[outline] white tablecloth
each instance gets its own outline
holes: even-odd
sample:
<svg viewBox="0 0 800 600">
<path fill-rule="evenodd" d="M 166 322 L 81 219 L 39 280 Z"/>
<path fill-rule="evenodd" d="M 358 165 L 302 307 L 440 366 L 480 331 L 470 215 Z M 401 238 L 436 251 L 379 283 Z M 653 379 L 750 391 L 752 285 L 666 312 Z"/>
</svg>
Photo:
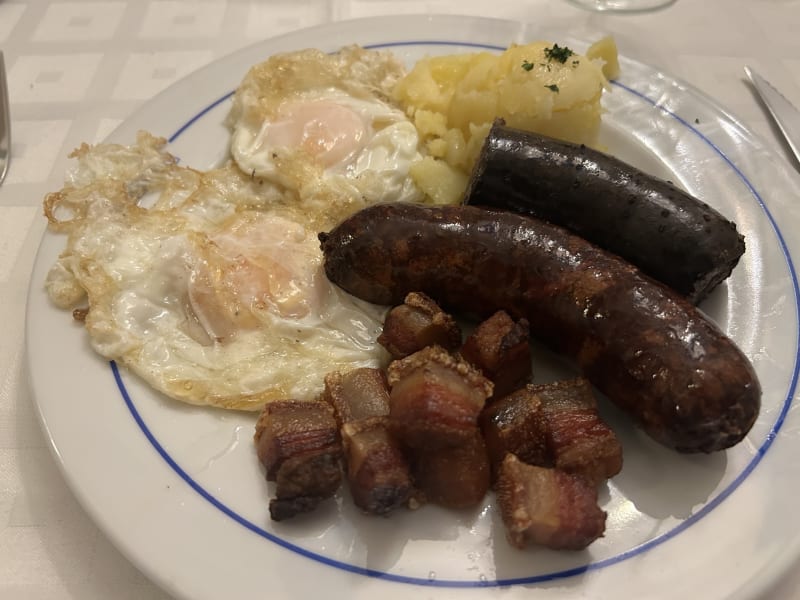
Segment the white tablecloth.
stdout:
<svg viewBox="0 0 800 600">
<path fill-rule="evenodd" d="M 167 597 L 138 572 L 111 544 L 86 515 L 65 484 L 37 421 L 26 373 L 24 350 L 25 305 L 31 269 L 44 225 L 40 201 L 45 193 L 59 188 L 68 162 L 67 153 L 84 141 L 99 141 L 149 97 L 184 75 L 225 54 L 266 37 L 312 25 L 357 17 L 403 13 L 442 13 L 480 15 L 551 24 L 559 29 L 606 31 L 615 36 L 621 53 L 658 67 L 699 87 L 766 139 L 777 155 L 793 161 L 743 77 L 743 64 L 753 65 L 800 107 L 800 0 L 680 0 L 665 10 L 648 14 L 615 15 L 586 12 L 562 0 L 505 0 L 488 4 L 485 0 L 217 0 L 204 2 L 111 0 L 58 1 L 0 0 L 0 48 L 5 54 L 12 106 L 13 160 L 7 180 L 0 188 L 0 304 L 4 319 L 0 339 L 0 599 L 141 599 Z M 800 564 L 769 598 L 800 599 Z"/>
</svg>

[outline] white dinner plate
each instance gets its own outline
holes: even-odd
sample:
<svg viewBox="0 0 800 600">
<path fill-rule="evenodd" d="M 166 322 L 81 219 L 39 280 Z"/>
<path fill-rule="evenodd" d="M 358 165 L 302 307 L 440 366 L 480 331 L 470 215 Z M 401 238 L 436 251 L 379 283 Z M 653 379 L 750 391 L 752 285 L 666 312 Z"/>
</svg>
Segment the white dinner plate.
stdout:
<svg viewBox="0 0 800 600">
<path fill-rule="evenodd" d="M 278 524 L 269 520 L 268 500 L 273 487 L 265 481 L 251 442 L 255 415 L 185 406 L 154 393 L 135 376 L 92 353 L 82 327 L 48 302 L 42 283 L 66 240 L 57 234 L 45 234 L 35 265 L 26 319 L 30 380 L 43 425 L 67 481 L 90 515 L 129 559 L 173 595 L 191 599 L 324 597 L 329 599 L 472 598 L 749 598 L 759 596 L 800 555 L 800 459 L 800 420 L 795 403 L 798 368 L 798 282 L 793 260 L 800 255 L 796 198 L 800 179 L 752 133 L 701 92 L 630 58 L 622 57 L 622 74 L 605 95 L 602 140 L 610 152 L 681 185 L 734 220 L 746 238 L 747 252 L 733 274 L 702 306 L 752 359 L 763 388 L 763 410 L 746 440 L 732 449 L 709 456 L 679 455 L 656 444 L 633 429 L 624 417 L 604 404 L 602 409 L 624 443 L 624 470 L 600 491 L 600 500 L 608 515 L 606 535 L 584 551 L 515 550 L 508 546 L 490 494 L 478 510 L 450 511 L 431 506 L 382 518 L 359 515 L 344 492 L 313 514 Z M 312 46 L 330 51 L 351 43 L 387 48 L 409 62 L 428 54 L 499 50 L 511 43 L 547 39 L 585 51 L 588 40 L 575 40 L 538 26 L 480 18 L 403 16 L 341 22 L 266 40 L 201 69 L 154 98 L 112 134 L 111 141 L 131 144 L 140 128 L 170 138 L 170 150 L 193 168 L 208 168 L 226 157 L 228 132 L 222 124 L 233 90 L 251 65 L 274 53 Z M 570 374 L 544 355 L 534 372 L 540 380 Z"/>
</svg>

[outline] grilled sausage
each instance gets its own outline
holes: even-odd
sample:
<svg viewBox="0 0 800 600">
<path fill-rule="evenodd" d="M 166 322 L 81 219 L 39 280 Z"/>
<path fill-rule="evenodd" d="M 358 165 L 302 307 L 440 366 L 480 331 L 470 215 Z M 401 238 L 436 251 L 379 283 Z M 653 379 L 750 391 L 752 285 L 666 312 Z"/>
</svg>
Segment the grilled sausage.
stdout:
<svg viewBox="0 0 800 600">
<path fill-rule="evenodd" d="M 712 208 L 669 182 L 649 175 L 616 158 L 586 147 L 507 127 L 501 122 L 495 122 L 483 146 L 469 183 L 464 203 L 521 212 L 564 227 L 597 245 L 621 256 L 652 277 L 664 283 L 697 303 L 730 274 L 745 249 L 743 236 L 738 233 L 734 224 Z"/>
<path fill-rule="evenodd" d="M 409 204 L 381 204 L 360 211 L 320 238 L 328 277 L 345 290 L 364 300 L 380 304 L 397 304 L 411 291 L 423 291 L 451 311 L 483 318 L 500 309 L 529 322 L 531 333 L 555 350 L 572 358 L 590 381 L 628 414 L 653 438 L 681 452 L 708 452 L 724 449 L 740 441 L 752 426 L 760 407 L 761 388 L 748 358 L 706 317 L 681 295 L 642 274 L 637 268 L 564 229 L 529 217 L 467 206 L 427 207 Z"/>
</svg>

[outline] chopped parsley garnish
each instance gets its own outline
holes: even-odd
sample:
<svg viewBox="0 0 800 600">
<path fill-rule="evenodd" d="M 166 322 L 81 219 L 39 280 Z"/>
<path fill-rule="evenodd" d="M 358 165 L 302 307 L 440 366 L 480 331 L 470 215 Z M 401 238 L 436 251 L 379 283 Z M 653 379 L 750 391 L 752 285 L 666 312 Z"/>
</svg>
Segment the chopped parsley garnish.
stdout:
<svg viewBox="0 0 800 600">
<path fill-rule="evenodd" d="M 549 85 L 543 86 L 549 89 L 553 92 L 558 93 L 559 91 L 559 89 L 557 85 L 555 84 L 551 84 L 553 85 Z"/>
<path fill-rule="evenodd" d="M 526 71 L 530 71 L 534 68 L 534 64 L 528 61 L 529 60 L 524 60 L 521 66 Z"/>
<path fill-rule="evenodd" d="M 566 62 L 568 58 L 574 55 L 573 51 L 567 47 L 559 47 L 558 44 L 554 44 L 552 48 L 545 48 L 544 53 L 547 58 L 552 61 L 556 61 L 562 63 L 562 64 Z"/>
</svg>

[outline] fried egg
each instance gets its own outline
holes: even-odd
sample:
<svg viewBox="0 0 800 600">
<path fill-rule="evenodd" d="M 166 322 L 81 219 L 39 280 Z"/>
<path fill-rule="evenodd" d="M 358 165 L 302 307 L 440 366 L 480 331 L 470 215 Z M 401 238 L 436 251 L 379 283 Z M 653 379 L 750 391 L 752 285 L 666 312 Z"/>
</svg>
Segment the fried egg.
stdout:
<svg viewBox="0 0 800 600">
<path fill-rule="evenodd" d="M 336 220 L 377 201 L 417 201 L 424 197 L 408 176 L 410 165 L 421 158 L 418 151 L 419 139 L 416 129 L 402 110 L 389 100 L 392 87 L 405 73 L 404 68 L 393 55 L 352 46 L 330 55 L 314 49 L 276 55 L 251 68 L 236 91 L 226 122 L 231 130 L 230 154 L 237 166 L 245 173 L 275 185 L 287 198 L 317 214 L 324 213 Z"/>
<path fill-rule="evenodd" d="M 279 398 L 309 399 L 320 392 L 326 372 L 364 366 L 381 366 L 389 358 L 376 342 L 385 310 L 360 301 L 331 284 L 324 274 L 316 229 L 309 225 L 308 207 L 288 203 L 277 188 L 263 185 L 233 164 L 203 173 L 181 165 L 164 148 L 165 141 L 142 132 L 134 146 L 85 145 L 74 152 L 78 165 L 63 189 L 45 198 L 45 213 L 53 230 L 67 233 L 66 248 L 49 272 L 45 287 L 54 304 L 65 309 L 88 306 L 84 323 L 92 346 L 101 356 L 123 363 L 160 392 L 189 403 L 240 409 L 260 409 L 265 402 Z"/>
<path fill-rule="evenodd" d="M 56 305 L 63 308 L 81 307 L 92 347 L 102 356 L 123 363 L 159 391 L 188 403 L 255 410 L 277 398 L 308 399 L 318 394 L 328 371 L 384 365 L 389 357 L 376 341 L 386 309 L 365 304 L 330 283 L 324 273 L 317 235 L 364 206 L 379 201 L 416 201 L 423 197 L 407 174 L 411 163 L 419 159 L 417 129 L 390 99 L 391 89 L 406 71 L 393 55 L 352 46 L 334 54 L 305 50 L 273 56 L 249 70 L 235 93 L 226 122 L 230 130 L 230 160 L 219 168 L 203 172 L 182 165 L 164 149 L 165 141 L 142 131 L 134 145 L 84 145 L 73 154 L 78 163 L 63 189 L 45 198 L 45 211 L 52 229 L 67 233 L 67 247 L 49 273 L 45 288 Z"/>
</svg>

